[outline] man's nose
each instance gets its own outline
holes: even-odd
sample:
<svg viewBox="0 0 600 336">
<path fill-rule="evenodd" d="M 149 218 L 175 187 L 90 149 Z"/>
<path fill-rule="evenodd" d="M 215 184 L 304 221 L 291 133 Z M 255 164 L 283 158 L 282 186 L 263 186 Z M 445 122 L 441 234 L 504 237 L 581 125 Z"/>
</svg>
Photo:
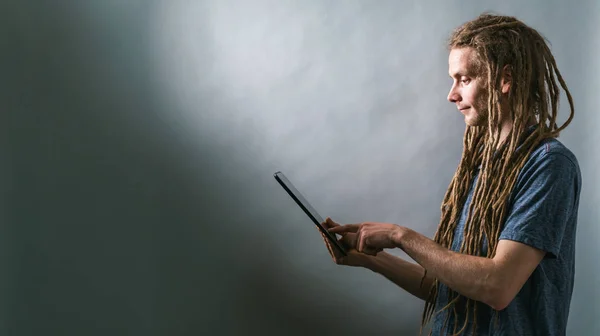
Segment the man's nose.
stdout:
<svg viewBox="0 0 600 336">
<path fill-rule="evenodd" d="M 461 100 L 461 96 L 458 94 L 454 88 L 452 88 L 449 93 L 447 98 L 449 102 L 455 103 Z"/>
</svg>

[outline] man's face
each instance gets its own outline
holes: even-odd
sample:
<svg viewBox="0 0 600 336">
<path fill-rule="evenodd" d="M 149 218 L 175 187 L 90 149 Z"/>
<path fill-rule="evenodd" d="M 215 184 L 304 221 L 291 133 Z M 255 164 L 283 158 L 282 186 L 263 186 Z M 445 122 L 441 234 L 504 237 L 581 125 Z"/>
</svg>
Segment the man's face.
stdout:
<svg viewBox="0 0 600 336">
<path fill-rule="evenodd" d="M 474 49 L 470 48 L 455 48 L 450 51 L 449 60 L 449 75 L 454 80 L 448 96 L 448 100 L 456 105 L 459 110 L 464 116 L 466 124 L 470 126 L 484 126 L 487 122 L 487 100 L 486 79 L 480 74 L 484 73 L 478 69 L 475 62 L 476 53 Z"/>
</svg>

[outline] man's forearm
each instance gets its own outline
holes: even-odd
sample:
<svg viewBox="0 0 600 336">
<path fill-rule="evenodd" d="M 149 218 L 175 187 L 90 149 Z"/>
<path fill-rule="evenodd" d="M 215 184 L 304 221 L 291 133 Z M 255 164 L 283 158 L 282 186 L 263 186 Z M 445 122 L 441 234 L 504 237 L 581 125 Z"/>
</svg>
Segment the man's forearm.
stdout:
<svg viewBox="0 0 600 336">
<path fill-rule="evenodd" d="M 379 252 L 376 257 L 369 257 L 366 267 L 373 271 L 382 275 L 397 285 L 413 295 L 421 299 L 426 300 L 431 286 L 433 282 L 431 277 L 426 277 L 421 287 L 421 281 L 424 274 L 424 268 L 417 264 L 409 262 L 385 252 Z"/>
<path fill-rule="evenodd" d="M 428 276 L 435 278 L 457 292 L 472 299 L 483 302 L 495 308 L 497 307 L 497 299 L 500 289 L 494 280 L 495 264 L 492 259 L 474 256 L 453 252 L 443 247 L 432 240 L 410 229 L 406 229 L 403 234 L 399 235 L 396 240 L 399 247 L 424 268 L 428 270 Z"/>
</svg>

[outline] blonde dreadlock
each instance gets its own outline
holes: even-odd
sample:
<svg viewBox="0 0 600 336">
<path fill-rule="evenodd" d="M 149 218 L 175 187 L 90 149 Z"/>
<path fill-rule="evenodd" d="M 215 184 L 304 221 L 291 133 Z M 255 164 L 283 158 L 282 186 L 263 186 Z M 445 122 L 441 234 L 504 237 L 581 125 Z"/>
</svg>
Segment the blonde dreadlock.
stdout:
<svg viewBox="0 0 600 336">
<path fill-rule="evenodd" d="M 434 240 L 445 247 L 451 248 L 456 227 L 476 170 L 480 166 L 480 174 L 475 185 L 459 252 L 471 255 L 481 255 L 484 239 L 488 242 L 486 257 L 491 259 L 495 255 L 500 233 L 507 214 L 508 199 L 520 171 L 534 148 L 545 139 L 558 136 L 561 131 L 569 125 L 574 115 L 573 99 L 558 69 L 554 58 L 544 38 L 535 30 L 513 17 L 493 15 L 486 13 L 458 27 L 451 36 L 448 45 L 449 49 L 470 47 L 476 52 L 478 64 L 482 75 L 487 75 L 487 126 L 467 126 L 465 131 L 462 158 L 441 204 L 441 219 Z M 510 87 L 507 101 L 513 127 L 502 145 L 498 150 L 501 119 L 500 103 L 502 99 L 500 87 L 503 71 L 507 66 L 511 74 Z M 560 128 L 556 123 L 559 99 L 558 81 L 565 92 L 570 106 L 570 117 Z M 423 312 L 422 326 L 426 325 L 433 315 L 440 285 L 437 278 L 433 284 Z M 463 297 L 465 304 L 465 321 L 458 333 L 456 322 L 454 332 L 459 335 L 465 330 L 470 316 L 472 316 L 472 332 L 476 331 L 477 302 Z M 452 308 L 454 317 L 458 317 L 456 302 L 463 296 L 448 288 L 449 304 L 440 311 Z M 529 134 L 525 133 L 527 123 L 533 116 L 538 126 Z M 451 315 L 447 314 L 446 323 Z"/>
</svg>

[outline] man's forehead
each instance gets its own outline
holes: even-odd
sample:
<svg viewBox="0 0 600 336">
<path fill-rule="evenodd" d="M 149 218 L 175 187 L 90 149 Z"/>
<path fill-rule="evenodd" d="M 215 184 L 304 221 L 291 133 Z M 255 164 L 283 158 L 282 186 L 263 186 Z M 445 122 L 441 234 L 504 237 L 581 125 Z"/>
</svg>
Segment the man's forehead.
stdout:
<svg viewBox="0 0 600 336">
<path fill-rule="evenodd" d="M 471 48 L 455 48 L 450 51 L 449 58 L 449 75 L 453 77 L 457 75 L 462 76 L 473 73 L 476 68 L 475 59 L 474 55 L 475 51 Z"/>
</svg>

